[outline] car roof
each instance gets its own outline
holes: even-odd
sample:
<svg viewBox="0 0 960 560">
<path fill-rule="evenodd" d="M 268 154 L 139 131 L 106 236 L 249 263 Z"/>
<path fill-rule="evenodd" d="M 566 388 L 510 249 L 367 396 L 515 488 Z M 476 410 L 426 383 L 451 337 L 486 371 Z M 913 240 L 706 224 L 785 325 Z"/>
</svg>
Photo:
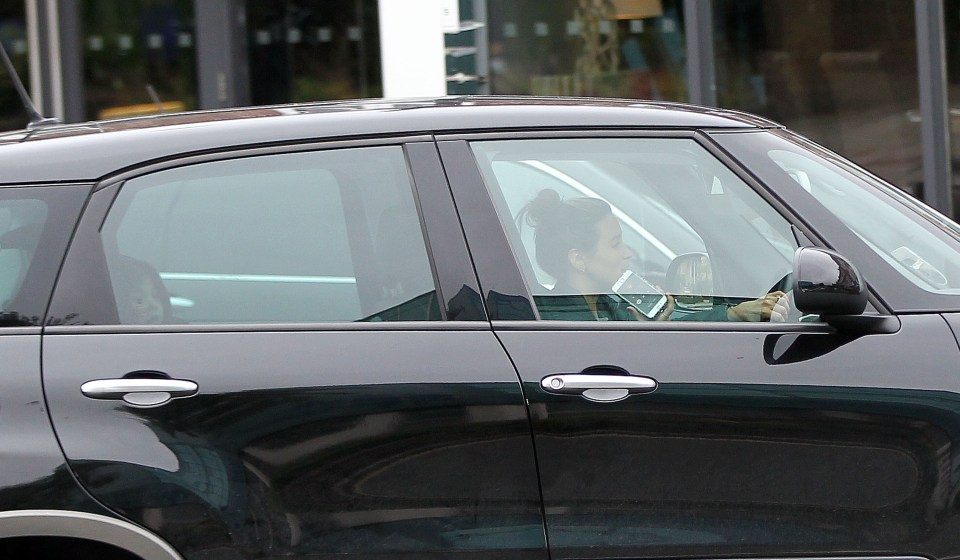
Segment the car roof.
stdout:
<svg viewBox="0 0 960 560">
<path fill-rule="evenodd" d="M 481 96 L 458 96 L 423 99 L 370 99 L 185 112 L 65 125 L 54 125 L 0 134 L 0 179 L 2 183 L 90 181 L 143 162 L 160 160 L 179 155 L 266 144 L 384 136 L 570 128 L 614 129 L 633 128 L 673 129 L 740 129 L 781 127 L 777 123 L 746 113 L 677 103 L 593 98 Z"/>
</svg>

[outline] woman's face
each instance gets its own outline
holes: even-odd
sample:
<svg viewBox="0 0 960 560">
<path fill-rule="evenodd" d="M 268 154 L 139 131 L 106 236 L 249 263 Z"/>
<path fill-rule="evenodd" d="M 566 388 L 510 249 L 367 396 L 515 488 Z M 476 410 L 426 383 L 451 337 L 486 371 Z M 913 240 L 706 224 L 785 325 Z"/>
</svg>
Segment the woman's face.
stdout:
<svg viewBox="0 0 960 560">
<path fill-rule="evenodd" d="M 593 250 L 582 253 L 584 268 L 583 272 L 591 281 L 594 285 L 597 293 L 605 293 L 610 291 L 613 285 L 629 267 L 633 252 L 623 243 L 622 232 L 619 222 L 612 214 L 608 214 L 597 224 L 598 236 L 598 241 Z"/>
</svg>

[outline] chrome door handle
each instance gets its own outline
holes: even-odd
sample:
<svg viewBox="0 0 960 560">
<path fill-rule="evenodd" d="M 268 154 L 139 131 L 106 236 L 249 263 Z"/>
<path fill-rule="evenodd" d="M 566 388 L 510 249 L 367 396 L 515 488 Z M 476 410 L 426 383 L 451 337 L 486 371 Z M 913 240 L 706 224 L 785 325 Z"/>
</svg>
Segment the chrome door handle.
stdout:
<svg viewBox="0 0 960 560">
<path fill-rule="evenodd" d="M 143 378 L 119 378 L 88 381 L 81 386 L 81 391 L 85 396 L 95 399 L 120 399 L 129 404 L 139 406 L 154 406 L 165 403 L 173 398 L 190 396 L 198 393 L 198 386 L 195 382 L 187 380 Z"/>
<path fill-rule="evenodd" d="M 609 402 L 621 400 L 632 394 L 653 392 L 657 387 L 657 382 L 649 377 L 625 375 L 581 374 L 554 374 L 541 379 L 541 387 L 547 392 L 559 394 L 579 394 L 590 400 L 601 402 Z"/>
</svg>

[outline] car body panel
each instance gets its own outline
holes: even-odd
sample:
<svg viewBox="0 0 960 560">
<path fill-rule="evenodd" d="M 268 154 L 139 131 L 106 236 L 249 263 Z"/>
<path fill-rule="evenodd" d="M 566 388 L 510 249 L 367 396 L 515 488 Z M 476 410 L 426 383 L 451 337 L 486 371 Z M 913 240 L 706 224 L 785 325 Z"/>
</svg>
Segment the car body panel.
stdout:
<svg viewBox="0 0 960 560">
<path fill-rule="evenodd" d="M 454 331 L 177 333 L 49 334 L 44 349 L 47 390 L 55 425 L 75 473 L 88 490 L 102 502 L 166 538 L 188 558 L 223 546 L 258 555 L 281 552 L 288 557 L 391 554 L 398 558 L 488 551 L 528 558 L 545 558 L 536 476 L 523 398 L 512 367 L 490 331 Z M 120 402 L 83 398 L 79 387 L 89 380 L 116 378 L 145 368 L 199 384 L 199 394 L 152 408 L 136 408 Z"/>
<path fill-rule="evenodd" d="M 4 410 L 0 424 L 0 490 L 0 511 L 12 511 L 38 509 L 59 509 L 100 514 L 109 512 L 88 496 L 72 476 L 51 425 L 40 378 L 39 363 L 41 337 L 38 328 L 35 334 L 0 333 L 0 355 L 4 358 L 3 377 L 3 390 L 0 394 L 0 409 Z"/>
<path fill-rule="evenodd" d="M 832 332 L 779 332 L 772 326 L 767 332 L 693 331 L 606 329 L 556 330 L 523 322 L 501 322 L 497 333 L 522 376 L 531 411 L 553 558 L 665 557 L 670 556 L 724 557 L 759 550 L 778 556 L 799 551 L 816 555 L 866 554 L 909 549 L 935 557 L 960 545 L 956 536 L 960 423 L 960 379 L 956 374 L 956 343 L 938 316 L 906 316 L 898 334 L 849 338 Z M 657 381 L 657 391 L 612 403 L 592 402 L 578 395 L 553 395 L 539 385 L 546 376 L 600 369 L 621 370 Z M 922 347 L 929 350 L 909 358 L 909 371 L 888 367 L 905 359 L 896 349 Z"/>
</svg>

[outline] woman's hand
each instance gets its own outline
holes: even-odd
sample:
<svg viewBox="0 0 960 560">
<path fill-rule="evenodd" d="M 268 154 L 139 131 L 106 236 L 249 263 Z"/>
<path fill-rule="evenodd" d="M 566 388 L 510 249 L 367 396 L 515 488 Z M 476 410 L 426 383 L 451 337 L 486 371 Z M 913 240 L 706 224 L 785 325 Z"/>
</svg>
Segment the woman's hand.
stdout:
<svg viewBox="0 0 960 560">
<path fill-rule="evenodd" d="M 653 319 L 649 319 L 632 306 L 627 306 L 628 312 L 633 316 L 634 320 L 643 321 L 655 320 L 656 321 L 667 321 L 675 309 L 675 301 L 672 295 L 666 293 L 667 303 L 664 307 Z"/>
<path fill-rule="evenodd" d="M 788 299 L 783 291 L 774 291 L 761 298 L 741 303 L 727 310 L 728 319 L 732 321 L 758 321 L 785 322 L 790 308 Z"/>
</svg>

